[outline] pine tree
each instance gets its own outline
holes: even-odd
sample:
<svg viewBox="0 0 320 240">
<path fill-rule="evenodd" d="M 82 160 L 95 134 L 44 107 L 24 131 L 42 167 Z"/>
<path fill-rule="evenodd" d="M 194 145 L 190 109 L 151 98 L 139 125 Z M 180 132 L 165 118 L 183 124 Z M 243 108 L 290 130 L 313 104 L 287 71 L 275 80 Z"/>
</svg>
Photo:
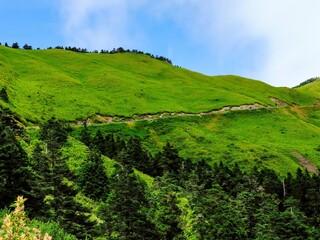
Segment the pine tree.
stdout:
<svg viewBox="0 0 320 240">
<path fill-rule="evenodd" d="M 98 149 L 101 153 L 101 154 L 105 155 L 106 151 L 105 150 L 105 140 L 100 130 L 99 129 L 96 133 L 95 137 L 93 139 L 93 144 L 94 148 Z"/>
<path fill-rule="evenodd" d="M 168 141 L 167 143 L 163 148 L 162 153 L 160 153 L 157 157 L 160 165 L 163 170 L 163 172 L 166 172 L 167 171 L 171 173 L 178 174 L 182 164 L 182 159 L 179 157 L 178 150 L 172 146 Z"/>
<path fill-rule="evenodd" d="M 243 207 L 240 201 L 233 201 L 223 190 L 220 186 L 216 185 L 209 189 L 203 189 L 200 187 L 197 195 L 192 195 L 190 201 L 192 206 L 193 216 L 192 220 L 193 232 L 196 239 L 248 239 L 247 227 L 248 223 L 244 212 L 240 212 Z"/>
<path fill-rule="evenodd" d="M 3 101 L 8 102 L 9 100 L 9 99 L 6 88 L 5 87 L 1 89 L 0 93 L 0 97 Z"/>
<path fill-rule="evenodd" d="M 80 170 L 77 183 L 78 183 L 82 192 L 87 196 L 94 200 L 106 200 L 109 192 L 109 182 L 104 169 L 103 162 L 102 157 L 101 159 L 101 154 L 95 151 L 91 151 L 89 158 L 83 165 Z"/>
<path fill-rule="evenodd" d="M 46 162 L 47 170 L 44 170 L 43 176 L 46 183 L 46 188 L 44 201 L 47 206 L 49 214 L 48 218 L 56 222 L 68 232 L 74 234 L 77 238 L 84 239 L 89 236 L 94 224 L 88 220 L 89 216 L 88 210 L 74 200 L 77 192 L 70 181 L 75 178 L 69 169 L 66 163 L 66 159 L 62 157 L 61 149 L 63 145 L 67 140 L 69 127 L 62 122 L 51 119 L 45 124 L 41 130 L 41 139 L 46 143 L 45 156 L 42 160 Z M 40 190 L 39 185 L 35 188 L 35 191 Z M 38 171 L 42 168 L 38 164 Z"/>
<path fill-rule="evenodd" d="M 92 143 L 92 140 L 90 132 L 87 127 L 85 123 L 84 126 L 80 134 L 80 141 L 82 141 L 86 146 L 90 147 Z"/>
<path fill-rule="evenodd" d="M 17 196 L 23 194 L 24 192 L 29 190 L 29 186 L 27 180 L 29 177 L 29 171 L 27 167 L 27 155 L 22 148 L 15 135 L 13 130 L 9 127 L 0 122 L 0 207 L 7 206 L 12 203 Z"/>
<path fill-rule="evenodd" d="M 148 194 L 148 198 L 150 202 L 151 206 L 149 215 L 152 220 L 156 223 L 158 231 L 161 235 L 161 239 L 183 239 L 183 231 L 181 228 L 181 222 L 180 217 L 182 214 L 182 212 L 178 206 L 179 201 L 178 200 L 179 187 L 176 184 L 175 179 L 171 178 L 169 174 L 165 174 L 164 176 L 156 178 L 154 182 L 153 187 Z"/>
<path fill-rule="evenodd" d="M 31 175 L 28 181 L 31 187 L 30 193 L 29 191 L 28 194 L 29 201 L 27 203 L 30 210 L 30 216 L 33 217 L 37 216 L 42 218 L 48 217 L 49 209 L 48 205 L 43 203 L 46 196 L 51 193 L 52 188 L 51 173 L 50 169 L 48 156 L 45 152 L 44 147 L 43 149 L 43 144 L 37 143 L 33 152 L 33 154 L 29 162 L 31 169 Z"/>
<path fill-rule="evenodd" d="M 148 220 L 144 208 L 148 208 L 148 203 L 144 195 L 142 184 L 137 178 L 133 172 L 133 171 L 128 168 L 124 168 L 117 173 L 110 197 L 107 202 L 105 208 L 101 209 L 102 218 L 106 221 L 107 232 L 108 236 L 117 239 L 159 239 L 159 235 L 155 228 L 155 225 Z"/>
<path fill-rule="evenodd" d="M 134 167 L 139 170 L 143 172 L 148 174 L 151 167 L 150 165 L 151 165 L 150 157 L 146 151 L 142 148 L 141 139 L 136 137 L 131 137 L 127 144 L 128 152 L 128 153 Z"/>
<path fill-rule="evenodd" d="M 114 137 L 115 136 L 111 133 L 112 134 L 107 134 L 105 137 L 105 149 L 106 153 L 105 153 L 109 158 L 113 158 L 116 157 L 117 153 L 116 144 Z"/>
</svg>

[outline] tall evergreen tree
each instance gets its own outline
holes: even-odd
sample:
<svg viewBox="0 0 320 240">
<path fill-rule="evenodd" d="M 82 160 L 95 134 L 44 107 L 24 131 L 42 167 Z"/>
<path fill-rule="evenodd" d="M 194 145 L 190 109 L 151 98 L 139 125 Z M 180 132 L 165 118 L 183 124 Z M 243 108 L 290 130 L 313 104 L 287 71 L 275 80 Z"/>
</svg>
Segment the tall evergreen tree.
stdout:
<svg viewBox="0 0 320 240">
<path fill-rule="evenodd" d="M 181 167 L 182 161 L 183 160 L 179 157 L 178 150 L 168 142 L 167 143 L 163 148 L 162 152 L 157 156 L 159 163 L 163 171 L 164 172 L 168 171 L 168 172 L 176 174 L 178 174 Z"/>
<path fill-rule="evenodd" d="M 107 134 L 105 137 L 105 149 L 106 153 L 105 153 L 109 158 L 113 158 L 116 157 L 117 153 L 116 144 L 116 142 L 114 138 L 114 136 L 111 132 L 111 134 Z"/>
<path fill-rule="evenodd" d="M 84 123 L 84 126 L 81 132 L 80 133 L 80 141 L 82 141 L 86 146 L 90 147 L 92 143 L 92 138 L 90 132 L 87 127 L 86 123 Z"/>
<path fill-rule="evenodd" d="M 67 140 L 69 127 L 62 122 L 51 119 L 41 128 L 41 138 L 46 144 L 45 152 L 46 156 L 42 161 L 47 161 L 47 170 L 42 174 L 46 182 L 46 193 L 44 201 L 46 203 L 49 210 L 49 214 L 48 218 L 58 222 L 66 231 L 75 235 L 80 239 L 84 239 L 89 236 L 94 224 L 88 220 L 89 216 L 86 209 L 82 205 L 75 201 L 76 191 L 69 180 L 74 178 L 66 163 L 66 159 L 63 158 L 61 151 L 62 146 Z M 37 191 L 39 189 L 38 186 L 34 189 Z M 38 171 L 42 168 L 39 168 Z"/>
<path fill-rule="evenodd" d="M 106 200 L 109 192 L 109 181 L 104 169 L 103 162 L 102 157 L 101 159 L 101 154 L 95 151 L 91 151 L 89 158 L 83 165 L 80 170 L 77 183 L 78 183 L 82 192 L 87 196 L 94 200 Z"/>
<path fill-rule="evenodd" d="M 105 138 L 103 136 L 101 131 L 99 130 L 98 130 L 95 135 L 93 139 L 93 142 L 94 148 L 98 149 L 101 153 L 101 154 L 105 155 L 106 151 L 105 150 Z"/>
<path fill-rule="evenodd" d="M 0 122 L 0 207 L 7 206 L 12 203 L 17 196 L 22 194 L 29 189 L 29 185 L 27 181 L 30 175 L 27 166 L 27 155 L 16 138 L 15 134 L 11 127 L 4 124 L 5 123 Z"/>
<path fill-rule="evenodd" d="M 29 161 L 29 165 L 32 169 L 30 178 L 28 181 L 31 187 L 31 189 L 28 195 L 29 200 L 27 203 L 28 208 L 30 212 L 31 217 L 37 216 L 43 218 L 49 217 L 49 210 L 48 206 L 44 201 L 45 197 L 50 193 L 52 189 L 51 174 L 48 156 L 45 152 L 43 144 L 37 143 L 34 150 L 31 158 Z"/>
<path fill-rule="evenodd" d="M 142 147 L 141 139 L 137 137 L 133 137 L 128 141 L 127 145 L 129 157 L 130 157 L 132 164 L 135 168 L 148 174 L 149 172 L 150 167 L 151 163 L 150 157 L 148 154 Z"/>
<path fill-rule="evenodd" d="M 247 227 L 248 221 L 244 213 L 239 210 L 243 208 L 241 202 L 232 201 L 220 186 L 216 185 L 209 189 L 199 189 L 199 194 L 191 197 L 191 201 L 193 213 L 192 226 L 194 236 L 198 239 L 248 239 Z"/>
<path fill-rule="evenodd" d="M 111 195 L 101 213 L 101 217 L 105 220 L 107 229 L 107 235 L 112 238 L 119 239 L 159 239 L 159 235 L 155 228 L 154 224 L 148 220 L 144 209 L 148 207 L 148 203 L 144 195 L 142 184 L 130 168 L 125 167 L 116 174 L 116 178 L 113 185 Z"/>
<path fill-rule="evenodd" d="M 156 223 L 158 231 L 161 235 L 161 239 L 184 239 L 183 235 L 183 231 L 181 227 L 182 223 L 181 216 L 182 212 L 178 206 L 179 202 L 178 198 L 178 194 L 181 189 L 176 185 L 175 179 L 172 179 L 169 174 L 165 174 L 165 175 L 161 177 L 157 177 L 154 182 L 153 187 L 149 192 L 148 197 L 151 207 L 149 213 L 150 217 Z"/>
</svg>

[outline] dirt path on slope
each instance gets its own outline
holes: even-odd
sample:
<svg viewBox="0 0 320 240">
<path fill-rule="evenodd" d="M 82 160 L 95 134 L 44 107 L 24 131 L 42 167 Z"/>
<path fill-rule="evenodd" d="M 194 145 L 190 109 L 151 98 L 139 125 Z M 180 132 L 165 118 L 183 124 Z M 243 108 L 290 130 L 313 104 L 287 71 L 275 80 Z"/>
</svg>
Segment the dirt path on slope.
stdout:
<svg viewBox="0 0 320 240">
<path fill-rule="evenodd" d="M 294 150 L 291 154 L 299 161 L 300 165 L 306 168 L 309 172 L 314 173 L 318 173 L 318 169 L 316 165 L 311 162 L 306 158 L 297 152 L 295 151 Z"/>
<path fill-rule="evenodd" d="M 216 110 L 212 110 L 207 112 L 195 113 L 173 112 L 166 112 L 154 114 L 150 114 L 134 115 L 131 117 L 109 116 L 97 115 L 96 116 L 98 123 L 96 121 L 92 121 L 89 117 L 86 121 L 86 125 L 116 124 L 135 122 L 149 120 L 153 120 L 180 117 L 203 116 L 207 116 L 217 114 L 221 114 L 226 112 L 235 111 L 246 111 L 255 110 L 259 109 L 272 108 L 271 106 L 265 106 L 256 102 L 255 104 L 249 104 L 237 106 L 229 106 Z M 82 126 L 84 121 L 79 121 L 74 123 L 73 125 Z"/>
</svg>

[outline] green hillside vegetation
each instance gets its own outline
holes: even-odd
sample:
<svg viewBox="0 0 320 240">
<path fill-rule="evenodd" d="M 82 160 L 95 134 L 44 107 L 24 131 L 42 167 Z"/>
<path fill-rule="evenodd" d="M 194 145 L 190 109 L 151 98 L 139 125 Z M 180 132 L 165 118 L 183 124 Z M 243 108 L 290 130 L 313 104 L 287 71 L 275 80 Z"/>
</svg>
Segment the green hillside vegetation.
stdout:
<svg viewBox="0 0 320 240">
<path fill-rule="evenodd" d="M 62 50 L 35 50 L 31 51 L 7 48 L 0 45 L 0 86 L 5 87 L 9 99 L 7 103 L 2 100 L 2 105 L 7 106 L 24 119 L 35 122 L 42 122 L 51 118 L 52 116 L 69 121 L 86 118 L 98 114 L 110 116 L 131 116 L 135 114 L 140 114 L 164 112 L 188 112 L 195 113 L 208 111 L 226 106 L 236 106 L 246 104 L 260 103 L 264 105 L 275 105 L 269 98 L 274 97 L 290 104 L 294 103 L 303 105 L 316 103 L 316 98 L 294 89 L 272 87 L 262 82 L 234 76 L 222 76 L 210 77 L 173 66 L 165 62 L 157 60 L 143 54 L 125 53 L 113 54 L 79 53 Z"/>
<path fill-rule="evenodd" d="M 164 239 L 320 239 L 320 174 L 320 129 L 319 80 L 293 89 L 273 87 L 262 82 L 231 75 L 211 77 L 180 68 L 140 53 L 81 53 L 58 49 L 44 50 L 28 50 L 14 49 L 0 46 L 0 221 L 5 223 L 0 231 L 0 239 L 6 239 L 7 233 L 14 234 L 37 235 L 35 228 L 57 239 Z M 13 225 L 7 224 L 6 214 L 14 215 L 11 205 L 22 194 L 26 200 L 26 216 L 23 210 L 23 221 L 12 218 Z M 230 106 L 236 106 L 259 103 L 259 108 L 216 112 L 209 111 Z M 10 226 L 18 226 L 12 232 Z"/>
<path fill-rule="evenodd" d="M 293 108 L 263 109 L 252 111 L 230 112 L 223 114 L 209 116 L 195 117 L 178 117 L 166 119 L 159 119 L 155 121 L 141 121 L 133 123 L 111 124 L 88 127 L 93 132 L 99 131 L 106 132 L 112 132 L 116 135 L 126 138 L 134 136 L 138 136 L 142 138 L 145 146 L 151 151 L 156 152 L 164 146 L 167 141 L 172 142 L 180 151 L 180 155 L 185 158 L 190 158 L 197 160 L 205 159 L 212 164 L 221 161 L 225 163 L 231 164 L 237 163 L 244 168 L 250 169 L 256 166 L 270 168 L 283 175 L 289 172 L 294 172 L 298 167 L 303 167 L 296 157 L 294 157 L 293 152 L 297 152 L 304 156 L 312 163 L 320 167 L 320 107 L 307 107 L 303 108 L 291 107 Z M 73 133 L 75 137 L 79 137 L 80 128 L 75 128 Z"/>
<path fill-rule="evenodd" d="M 25 133 L 16 131 L 17 137 L 2 138 L 0 162 L 4 167 L 1 173 L 3 179 L 14 172 L 16 188 L 10 188 L 10 182 L 1 185 L 2 198 L 12 198 L 13 193 L 23 192 L 30 201 L 27 207 L 29 215 L 33 219 L 28 226 L 35 227 L 57 239 L 200 239 L 287 239 L 291 237 L 298 239 L 319 239 L 318 223 L 319 187 L 320 179 L 318 175 L 299 170 L 293 175 L 289 173 L 280 178 L 271 170 L 261 167 L 243 171 L 236 165 L 228 167 L 221 162 L 210 166 L 199 156 L 195 160 L 191 155 L 189 159 L 181 157 L 175 147 L 167 143 L 156 153 L 149 155 L 134 132 L 139 130 L 132 131 L 131 136 L 118 134 L 110 138 L 110 131 L 89 131 L 86 138 L 84 133 L 90 129 L 82 128 L 80 136 L 88 146 L 67 135 L 70 130 L 63 122 L 51 120 L 39 129 L 29 128 Z M 14 124 L 7 128 L 8 117 L 0 114 L 0 136 L 9 135 L 15 128 Z M 14 170 L 6 159 L 11 151 L 25 157 L 16 159 Z M 270 114 L 273 110 L 261 110 L 251 113 Z M 44 167 L 48 163 L 52 164 L 54 169 L 53 173 Z M 232 118 L 243 112 L 222 115 Z M 25 169 L 23 165 L 26 160 L 30 166 Z M 9 212 L 2 209 L 0 217 Z M 203 123 L 210 122 L 208 115 Z M 23 148 L 19 148 L 18 139 Z M 70 233 L 76 236 L 70 236 L 64 232 Z M 120 131 L 120 124 L 110 126 L 118 126 Z M 98 151 L 106 156 L 101 156 Z"/>
<path fill-rule="evenodd" d="M 301 93 L 308 94 L 310 96 L 314 97 L 318 99 L 320 99 L 320 94 L 319 96 L 320 90 L 320 79 L 318 78 L 315 79 L 315 80 L 311 82 L 300 87 L 296 88 L 297 91 Z"/>
</svg>

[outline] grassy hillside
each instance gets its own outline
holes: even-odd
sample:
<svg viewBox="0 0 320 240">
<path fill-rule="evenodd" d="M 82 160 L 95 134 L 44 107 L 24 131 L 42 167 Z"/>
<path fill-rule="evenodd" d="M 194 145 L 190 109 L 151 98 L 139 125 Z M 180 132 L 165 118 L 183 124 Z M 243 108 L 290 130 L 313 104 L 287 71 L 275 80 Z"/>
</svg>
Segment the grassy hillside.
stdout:
<svg viewBox="0 0 320 240">
<path fill-rule="evenodd" d="M 244 112 L 227 113 L 220 115 L 197 117 L 179 117 L 132 123 L 92 127 L 92 129 L 119 130 L 124 135 L 138 135 L 144 138 L 146 146 L 153 151 L 160 149 L 169 139 L 181 150 L 180 154 L 186 158 L 207 159 L 211 162 L 223 160 L 230 163 L 238 162 L 247 167 L 258 166 L 266 166 L 281 173 L 292 172 L 301 164 L 293 153 L 297 152 L 320 167 L 319 140 L 320 112 L 318 107 L 314 105 L 317 101 L 320 90 L 320 82 L 316 81 L 294 89 L 273 87 L 262 82 L 234 76 L 221 76 L 211 77 L 176 67 L 143 54 L 125 53 L 112 54 L 78 53 L 62 50 L 43 50 L 29 51 L 0 47 L 0 87 L 6 87 L 9 98 L 9 103 L 0 100 L 2 105 L 7 106 L 24 119 L 36 122 L 42 122 L 54 116 L 68 121 L 81 120 L 96 114 L 111 116 L 131 116 L 135 114 L 166 112 L 181 112 L 198 113 L 229 106 L 257 103 L 274 106 L 270 96 L 291 104 L 295 103 L 306 107 L 295 107 Z"/>
<path fill-rule="evenodd" d="M 271 168 L 277 172 L 284 175 L 288 172 L 295 172 L 296 168 L 303 167 L 293 153 L 297 152 L 320 168 L 320 107 L 307 107 L 303 108 L 293 107 L 292 108 L 264 109 L 254 111 L 232 112 L 226 113 L 222 115 L 216 115 L 201 117 L 179 117 L 168 119 L 161 119 L 154 121 L 143 121 L 134 123 L 122 124 L 112 124 L 100 126 L 92 126 L 90 129 L 94 132 L 98 130 L 109 132 L 113 132 L 122 137 L 127 137 L 137 135 L 144 139 L 144 143 L 146 147 L 156 152 L 168 141 L 174 144 L 180 151 L 180 155 L 186 158 L 197 160 L 205 159 L 211 163 L 222 161 L 231 164 L 237 162 L 244 168 L 250 169 L 255 166 Z M 75 129 L 74 135 L 78 136 L 80 129 Z"/>
<path fill-rule="evenodd" d="M 320 99 L 320 80 L 318 79 L 314 81 L 297 88 L 295 89 L 299 92 L 304 94 L 308 94 L 310 96 L 314 97 L 318 99 Z"/>
<path fill-rule="evenodd" d="M 167 63 L 156 60 L 142 54 L 125 53 L 117 54 L 84 54 L 61 50 L 45 50 L 29 51 L 6 48 L 0 45 L 0 87 L 6 87 L 9 98 L 8 104 L 1 100 L 1 104 L 9 107 L 23 118 L 32 121 L 41 122 L 53 116 L 70 121 L 78 119 L 84 119 L 95 114 L 129 116 L 136 114 L 164 112 L 199 112 L 222 108 L 223 106 L 249 104 L 258 102 L 265 105 L 271 105 L 275 104 L 268 98 L 274 97 L 289 103 L 296 103 L 302 105 L 312 104 L 316 102 L 316 96 L 308 94 L 300 90 L 284 88 L 276 88 L 261 82 L 235 76 L 221 76 L 211 77 L 172 66 Z"/>
<path fill-rule="evenodd" d="M 66 233 L 75 235 L 79 239 L 212 239 L 319 239 L 320 179 L 319 174 L 320 162 L 320 127 L 319 80 L 294 89 L 273 87 L 262 82 L 234 76 L 221 76 L 211 77 L 176 67 L 142 54 L 126 53 L 116 54 L 78 53 L 61 50 L 43 50 L 29 51 L 0 47 L 0 162 L 1 168 L 0 179 L 9 180 L 0 182 L 0 223 L 12 199 L 22 194 L 31 201 L 28 209 L 31 225 L 51 234 L 54 239 L 76 239 Z M 274 106 L 253 109 L 224 107 L 255 103 Z M 29 120 L 36 123 L 20 131 L 20 122 L 13 121 L 19 118 L 27 124 Z M 91 118 L 85 127 L 78 123 L 87 118 Z M 15 112 L 12 114 L 1 107 L 8 107 Z M 180 112 L 193 113 L 207 112 L 202 114 L 184 114 Z M 59 119 L 44 122 L 53 116 Z M 228 111 L 210 111 L 223 108 Z M 307 168 L 312 174 L 300 170 Z"/>
</svg>

